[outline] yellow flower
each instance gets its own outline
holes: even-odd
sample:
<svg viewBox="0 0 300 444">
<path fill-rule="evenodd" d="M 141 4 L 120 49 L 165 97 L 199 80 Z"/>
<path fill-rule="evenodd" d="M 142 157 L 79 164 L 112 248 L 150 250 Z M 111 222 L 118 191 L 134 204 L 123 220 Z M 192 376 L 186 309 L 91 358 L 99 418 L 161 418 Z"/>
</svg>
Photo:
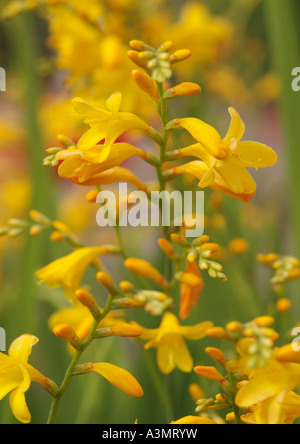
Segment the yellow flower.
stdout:
<svg viewBox="0 0 300 444">
<path fill-rule="evenodd" d="M 152 347 L 158 349 L 157 354 L 157 362 L 161 371 L 166 374 L 171 373 L 176 366 L 182 371 L 188 373 L 192 371 L 193 367 L 193 360 L 183 338 L 186 338 L 192 340 L 197 340 L 204 337 L 207 329 L 213 325 L 210 321 L 197 324 L 193 326 L 181 326 L 177 318 L 174 314 L 168 312 L 164 316 L 159 328 L 155 329 L 148 329 L 141 327 L 143 332 L 141 338 L 149 340 L 144 347 L 147 350 Z"/>
<path fill-rule="evenodd" d="M 43 386 L 49 391 L 50 381 L 29 364 L 28 363 L 28 359 L 31 353 L 33 347 L 39 340 L 34 336 L 25 334 L 17 338 L 11 345 L 7 355 L 0 353 L 0 400 L 10 393 L 9 398 L 10 406 L 14 415 L 20 422 L 29 423 L 31 419 L 31 416 L 26 403 L 25 397 L 25 393 L 30 387 L 32 381 L 40 383 Z"/>
<path fill-rule="evenodd" d="M 239 390 L 235 401 L 238 406 L 244 408 L 259 406 L 254 412 L 257 424 L 278 424 L 280 423 L 284 405 L 288 402 L 290 392 L 300 384 L 300 365 L 291 363 L 279 363 L 274 359 L 269 362 L 267 367 L 259 371 L 255 372 L 254 377 L 244 386 Z"/>
<path fill-rule="evenodd" d="M 256 194 L 256 184 L 246 168 L 249 167 L 256 169 L 274 165 L 277 161 L 277 155 L 272 149 L 265 145 L 257 142 L 247 141 L 241 141 L 245 130 L 245 125 L 235 109 L 232 106 L 229 110 L 231 117 L 231 124 L 226 136 L 223 140 L 218 132 L 211 126 L 200 120 L 195 118 L 185 118 L 176 120 L 170 125 L 173 127 L 180 127 L 186 129 L 199 143 L 193 145 L 179 150 L 179 157 L 197 157 L 202 161 L 194 161 L 174 169 L 173 174 L 191 174 L 200 180 L 199 187 L 210 187 L 215 190 L 247 202 Z"/>
<path fill-rule="evenodd" d="M 104 162 L 99 162 L 99 158 L 105 147 L 102 145 L 95 146 L 87 151 L 76 149 L 70 147 L 69 149 L 60 151 L 56 156 L 57 161 L 63 161 L 60 165 L 58 171 L 60 177 L 70 178 L 77 177 L 79 181 L 83 181 L 97 174 L 112 168 L 118 166 L 129 158 L 134 156 L 142 158 L 146 157 L 147 153 L 144 151 L 134 146 L 127 143 L 114 143 L 107 158 Z"/>
<path fill-rule="evenodd" d="M 78 143 L 78 148 L 81 150 L 89 150 L 99 143 L 100 141 L 105 140 L 104 149 L 100 147 L 98 162 L 103 162 L 108 158 L 112 146 L 117 139 L 124 133 L 130 130 L 140 130 L 145 131 L 149 130 L 149 125 L 138 117 L 131 113 L 119 112 L 122 99 L 121 93 L 114 93 L 106 102 L 108 110 L 99 109 L 92 106 L 80 98 L 73 99 L 73 104 L 76 111 L 85 117 L 85 123 L 91 127 L 80 139 Z"/>
<path fill-rule="evenodd" d="M 208 418 L 199 416 L 192 416 L 190 415 L 171 422 L 170 424 L 201 424 L 216 425 L 218 424 L 214 421 Z"/>
<path fill-rule="evenodd" d="M 64 286 L 68 297 L 73 297 L 74 291 L 79 288 L 82 279 L 86 269 L 97 257 L 101 255 L 114 253 L 115 251 L 114 247 L 110 246 L 101 246 L 99 247 L 93 247 L 79 248 L 70 254 L 54 261 L 45 267 L 36 272 L 37 277 L 40 279 L 40 283 L 45 283 L 51 287 L 57 287 Z"/>
</svg>

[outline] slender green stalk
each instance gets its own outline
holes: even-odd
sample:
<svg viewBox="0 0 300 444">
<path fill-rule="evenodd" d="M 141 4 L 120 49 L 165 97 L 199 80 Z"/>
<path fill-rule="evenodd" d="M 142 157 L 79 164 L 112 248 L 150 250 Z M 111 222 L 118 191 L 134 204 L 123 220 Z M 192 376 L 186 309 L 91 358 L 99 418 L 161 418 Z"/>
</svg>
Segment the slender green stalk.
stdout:
<svg viewBox="0 0 300 444">
<path fill-rule="evenodd" d="M 299 167 L 300 161 L 299 138 L 299 124 L 300 106 L 299 93 L 292 91 L 292 72 L 293 68 L 299 66 L 299 56 L 300 52 L 299 37 L 297 32 L 298 24 L 296 19 L 295 2 L 292 0 L 265 0 L 263 3 L 271 53 L 274 68 L 280 79 L 282 89 L 279 101 L 286 141 L 282 152 L 287 153 L 288 183 L 285 192 L 285 199 L 289 202 L 285 207 L 289 209 L 292 220 L 293 228 L 295 235 L 295 252 L 300 257 L 300 220 L 299 189 Z"/>
<path fill-rule="evenodd" d="M 40 92 L 40 80 L 36 70 L 36 62 L 39 55 L 39 51 L 36 24 L 32 12 L 18 16 L 6 22 L 5 27 L 15 63 L 20 74 L 21 89 L 23 97 L 23 113 L 25 120 L 27 139 L 27 144 L 31 169 L 30 174 L 32 189 L 32 198 L 31 207 L 55 215 L 55 209 L 52 189 L 48 173 L 43 167 L 42 163 L 43 155 L 43 144 L 42 135 L 38 119 L 39 114 L 38 103 Z M 14 322 L 23 331 L 34 331 L 37 317 L 33 313 L 37 289 L 33 274 L 43 260 L 43 256 L 51 257 L 51 249 L 45 247 L 46 238 L 37 243 L 31 238 L 27 238 L 23 252 L 21 270 L 15 273 L 20 275 L 21 296 L 18 300 L 18 305 L 14 317 Z"/>
<path fill-rule="evenodd" d="M 96 331 L 100 322 L 104 319 L 109 312 L 111 308 L 113 299 L 110 295 L 105 308 L 98 318 L 94 320 L 93 324 L 88 336 L 83 343 L 81 348 L 75 352 L 74 356 L 67 370 L 64 378 L 57 395 L 53 400 L 51 406 L 47 423 L 50 424 L 54 424 L 56 420 L 58 409 L 62 398 L 72 379 L 74 370 L 84 352 L 92 342 L 95 336 Z"/>
</svg>

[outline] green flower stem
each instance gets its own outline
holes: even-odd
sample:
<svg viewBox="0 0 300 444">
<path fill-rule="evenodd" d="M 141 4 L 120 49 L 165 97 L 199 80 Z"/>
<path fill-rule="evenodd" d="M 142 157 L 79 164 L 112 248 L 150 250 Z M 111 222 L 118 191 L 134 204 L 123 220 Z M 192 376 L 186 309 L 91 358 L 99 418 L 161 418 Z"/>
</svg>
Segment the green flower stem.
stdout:
<svg viewBox="0 0 300 444">
<path fill-rule="evenodd" d="M 281 153 L 287 153 L 288 179 L 288 183 L 285 192 L 286 207 L 289 211 L 292 219 L 293 228 L 295 235 L 295 253 L 300 257 L 300 213 L 299 196 L 298 192 L 299 188 L 299 167 L 300 161 L 299 138 L 299 125 L 298 121 L 300 113 L 300 106 L 299 93 L 292 91 L 292 69 L 299 66 L 299 58 L 300 50 L 298 28 L 296 17 L 296 3 L 292 0 L 287 1 L 281 0 L 265 0 L 263 3 L 271 53 L 274 69 L 280 79 L 282 90 L 279 99 L 279 103 L 282 116 L 283 126 L 286 142 Z"/>
<path fill-rule="evenodd" d="M 235 399 L 237 392 L 237 386 L 234 374 L 230 373 L 228 373 L 230 382 L 232 387 L 230 395 L 231 395 L 231 399 L 235 417 L 235 424 L 242 424 L 242 422 L 240 418 L 241 413 L 240 412 L 240 408 L 236 405 L 235 400 Z"/>
<path fill-rule="evenodd" d="M 94 320 L 93 324 L 88 336 L 83 343 L 81 349 L 76 351 L 72 360 L 68 368 L 62 383 L 59 389 L 57 396 L 53 398 L 50 410 L 48 419 L 47 424 L 54 424 L 56 420 L 58 410 L 60 402 L 73 376 L 73 372 L 81 357 L 84 352 L 89 346 L 95 338 L 96 331 L 100 322 L 105 318 L 110 311 L 113 302 L 113 298 L 110 294 L 105 308 L 98 318 Z"/>
</svg>

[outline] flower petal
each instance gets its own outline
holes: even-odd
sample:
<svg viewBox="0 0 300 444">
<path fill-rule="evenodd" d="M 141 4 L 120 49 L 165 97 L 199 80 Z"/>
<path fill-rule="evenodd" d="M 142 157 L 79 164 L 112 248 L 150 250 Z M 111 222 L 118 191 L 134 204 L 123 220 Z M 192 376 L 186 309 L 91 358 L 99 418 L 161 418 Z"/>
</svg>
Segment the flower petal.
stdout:
<svg viewBox="0 0 300 444">
<path fill-rule="evenodd" d="M 209 321 L 207 321 L 195 325 L 193 326 L 182 326 L 179 328 L 182 335 L 188 339 L 193 340 L 197 340 L 202 338 L 205 337 L 207 329 L 211 328 L 213 327 L 213 323 Z"/>
<path fill-rule="evenodd" d="M 27 363 L 29 357 L 32 351 L 32 347 L 38 343 L 39 339 L 33 335 L 25 334 L 14 340 L 10 347 L 8 352 L 9 356 L 22 363 Z"/>
<path fill-rule="evenodd" d="M 81 98 L 75 98 L 72 100 L 72 104 L 74 108 L 77 113 L 82 115 L 91 120 L 102 120 L 106 119 L 110 117 L 110 115 L 108 111 L 96 108 L 86 102 Z"/>
<path fill-rule="evenodd" d="M 23 374 L 19 366 L 17 365 L 13 365 L 11 366 L 6 368 L 2 370 L 0 370 L 0 400 L 1 400 L 10 392 L 18 387 L 21 383 L 23 379 Z"/>
<path fill-rule="evenodd" d="M 244 134 L 245 130 L 245 125 L 238 113 L 234 107 L 230 107 L 228 110 L 231 116 L 231 123 L 228 131 L 227 134 L 223 140 L 225 144 L 229 144 L 232 139 L 236 139 L 236 141 L 240 141 L 242 138 Z"/>
<path fill-rule="evenodd" d="M 231 191 L 237 194 L 252 194 L 256 192 L 256 184 L 254 180 L 248 171 L 242 166 L 237 163 L 227 161 L 223 163 L 219 166 L 216 167 L 217 172 L 221 175 L 228 187 Z"/>
<path fill-rule="evenodd" d="M 99 143 L 100 141 L 104 140 L 106 136 L 107 126 L 107 122 L 102 122 L 94 125 L 87 131 L 85 132 L 79 140 L 77 145 L 80 150 L 87 150 L 93 147 Z"/>
<path fill-rule="evenodd" d="M 31 416 L 27 406 L 24 393 L 29 389 L 31 381 L 28 373 L 24 366 L 20 364 L 20 367 L 23 373 L 23 380 L 19 387 L 12 391 L 9 398 L 10 406 L 14 415 L 20 422 L 25 423 L 29 423 L 31 420 Z"/>
<path fill-rule="evenodd" d="M 120 92 L 116 92 L 109 97 L 106 102 L 106 105 L 108 109 L 112 114 L 116 119 L 118 116 L 118 112 L 119 112 L 122 101 L 122 95 Z"/>
<path fill-rule="evenodd" d="M 175 368 L 175 364 L 173 355 L 173 351 L 172 349 L 167 342 L 162 342 L 159 346 L 157 352 L 157 362 L 158 366 L 162 373 L 167 374 L 171 373 L 174 369 Z"/>
<path fill-rule="evenodd" d="M 243 141 L 237 143 L 237 148 L 233 153 L 238 156 L 239 160 L 247 167 L 252 167 L 257 169 L 265 167 L 272 166 L 278 161 L 278 157 L 274 150 L 266 145 L 257 142 L 247 141 Z"/>
<path fill-rule="evenodd" d="M 174 337 L 172 350 L 173 354 L 174 363 L 182 372 L 189 373 L 192 371 L 193 367 L 193 360 L 185 342 L 182 337 L 178 336 L 176 338 Z"/>
<path fill-rule="evenodd" d="M 106 379 L 112 384 L 129 395 L 135 397 L 139 397 L 143 396 L 143 392 L 142 388 L 136 379 L 127 371 L 121 368 L 109 363 L 93 363 L 90 371 L 95 372 L 101 375 Z"/>
<path fill-rule="evenodd" d="M 207 151 L 211 155 L 217 159 L 224 159 L 228 154 L 228 149 L 218 132 L 210 125 L 198 119 L 194 118 L 185 118 L 181 119 L 177 119 L 177 125 L 187 130 Z"/>
</svg>

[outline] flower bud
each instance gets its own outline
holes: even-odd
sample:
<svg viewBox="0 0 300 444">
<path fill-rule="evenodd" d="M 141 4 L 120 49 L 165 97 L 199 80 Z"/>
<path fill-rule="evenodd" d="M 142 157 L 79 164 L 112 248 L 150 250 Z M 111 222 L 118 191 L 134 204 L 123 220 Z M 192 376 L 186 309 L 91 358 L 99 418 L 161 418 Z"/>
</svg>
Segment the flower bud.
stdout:
<svg viewBox="0 0 300 444">
<path fill-rule="evenodd" d="M 229 243 L 229 247 L 230 252 L 236 255 L 240 255 L 246 252 L 249 248 L 249 244 L 245 239 L 241 238 L 235 238 Z"/>
<path fill-rule="evenodd" d="M 124 262 L 125 267 L 131 271 L 144 277 L 152 280 L 157 283 L 160 287 L 164 288 L 168 286 L 168 282 L 166 280 L 157 269 L 153 267 L 150 263 L 144 260 L 133 258 L 129 258 Z"/>
<path fill-rule="evenodd" d="M 141 336 L 142 332 L 141 328 L 137 327 L 137 326 L 126 323 L 122 324 L 120 324 L 110 327 L 101 328 L 97 329 L 97 330 L 94 337 L 97 338 L 102 338 L 115 336 L 122 337 L 136 337 Z"/>
<path fill-rule="evenodd" d="M 227 360 L 223 352 L 217 348 L 209 347 L 208 346 L 205 350 L 205 351 L 212 359 L 218 363 L 223 366 L 227 363 Z"/>
<path fill-rule="evenodd" d="M 143 72 L 138 70 L 134 70 L 133 72 L 132 70 L 132 77 L 140 89 L 149 95 L 153 100 L 158 101 L 160 100 L 160 95 L 156 84 L 151 77 L 147 74 Z"/>
<path fill-rule="evenodd" d="M 207 336 L 217 339 L 228 339 L 229 337 L 229 336 L 225 329 L 221 327 L 211 327 L 213 328 L 209 328 L 206 332 Z"/>
<path fill-rule="evenodd" d="M 118 294 L 118 291 L 114 282 L 112 278 L 107 273 L 103 272 L 98 272 L 96 276 L 97 279 L 99 283 L 101 283 L 107 290 L 111 295 L 115 295 Z"/>
<path fill-rule="evenodd" d="M 144 42 L 140 40 L 132 40 L 129 42 L 129 46 L 134 50 L 140 52 L 138 51 L 143 51 L 149 48 L 147 44 Z"/>
<path fill-rule="evenodd" d="M 185 60 L 191 56 L 192 54 L 192 52 L 188 49 L 182 49 L 174 52 L 170 57 L 170 62 L 174 64 Z"/>
<path fill-rule="evenodd" d="M 134 288 L 131 282 L 127 281 L 121 281 L 119 284 L 119 288 L 125 293 L 130 293 L 134 292 Z"/>
<path fill-rule="evenodd" d="M 256 318 L 254 321 L 258 327 L 269 327 L 269 326 L 274 324 L 275 321 L 273 317 L 269 316 L 263 316 Z"/>
<path fill-rule="evenodd" d="M 168 90 L 164 93 L 164 98 L 167 99 L 175 98 L 185 96 L 190 96 L 199 94 L 202 90 L 200 86 L 195 83 L 189 82 L 184 82 Z"/>
<path fill-rule="evenodd" d="M 142 300 L 140 298 L 139 300 L 127 298 L 121 298 L 119 299 L 114 299 L 112 306 L 113 309 L 123 309 L 140 308 L 144 308 L 146 304 L 146 300 Z"/>
<path fill-rule="evenodd" d="M 178 256 L 175 251 L 174 248 L 170 242 L 164 238 L 160 238 L 158 241 L 158 243 L 163 252 L 172 260 L 174 261 L 178 259 Z"/>
<path fill-rule="evenodd" d="M 291 306 L 292 305 L 290 300 L 286 298 L 282 298 L 278 300 L 276 306 L 277 310 L 282 313 L 286 312 L 290 310 Z"/>
<path fill-rule="evenodd" d="M 147 66 L 148 62 L 148 60 L 140 57 L 138 52 L 134 50 L 131 50 L 127 52 L 127 55 L 130 60 L 138 66 L 144 68 Z"/>
<path fill-rule="evenodd" d="M 204 399 L 205 397 L 205 395 L 203 391 L 199 385 L 200 384 L 192 383 L 194 384 L 190 384 L 189 389 L 189 393 L 193 401 L 196 402 L 200 399 Z"/>
<path fill-rule="evenodd" d="M 86 194 L 86 200 L 91 203 L 95 203 L 97 199 L 97 197 L 99 193 L 99 191 L 95 189 L 90 191 Z"/>
<path fill-rule="evenodd" d="M 60 242 L 64 240 L 65 238 L 63 234 L 59 231 L 54 231 L 50 236 L 50 240 L 54 242 Z"/>
<path fill-rule="evenodd" d="M 75 292 L 75 296 L 78 301 L 84 306 L 88 308 L 90 312 L 95 319 L 99 319 L 101 315 L 100 311 L 95 301 L 93 296 L 88 292 L 84 290 L 80 289 Z"/>
<path fill-rule="evenodd" d="M 218 371 L 215 367 L 207 366 L 196 366 L 194 369 L 195 372 L 199 375 L 204 377 L 209 380 L 217 381 L 220 385 L 221 384 L 227 379 L 220 373 Z"/>
<path fill-rule="evenodd" d="M 82 346 L 82 342 L 81 340 L 76 334 L 75 330 L 67 324 L 60 324 L 53 328 L 53 333 L 58 337 L 65 340 L 68 340 L 72 346 L 78 350 L 80 350 Z"/>
<path fill-rule="evenodd" d="M 292 344 L 289 344 L 284 346 L 277 349 L 275 349 L 274 356 L 278 361 L 283 362 L 290 362 L 299 363 L 300 361 L 300 351 L 298 351 L 294 350 Z"/>
</svg>

